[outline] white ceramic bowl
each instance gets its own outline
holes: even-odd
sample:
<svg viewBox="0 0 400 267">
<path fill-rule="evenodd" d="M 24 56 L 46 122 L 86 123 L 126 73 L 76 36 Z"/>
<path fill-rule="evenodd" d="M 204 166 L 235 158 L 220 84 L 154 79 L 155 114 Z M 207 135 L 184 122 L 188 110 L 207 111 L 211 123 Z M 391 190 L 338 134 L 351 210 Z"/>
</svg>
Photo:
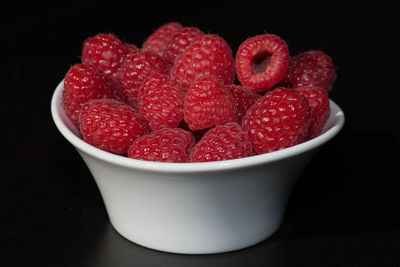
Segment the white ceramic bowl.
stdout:
<svg viewBox="0 0 400 267">
<path fill-rule="evenodd" d="M 86 143 L 80 138 L 80 134 L 66 116 L 62 107 L 62 99 L 63 81 L 57 86 L 52 99 L 51 110 L 54 121 L 61 134 L 75 147 L 89 168 L 99 188 L 112 225 L 124 237 L 140 245 L 162 251 L 190 254 L 202 254 L 226 252 L 247 247 L 266 239 L 276 231 L 281 223 L 289 196 L 299 175 L 316 150 L 339 132 L 344 124 L 344 113 L 334 102 L 330 102 L 331 114 L 321 135 L 311 140 L 293 147 L 271 153 L 239 159 L 215 162 L 199 163 L 160 163 L 131 159 L 105 152 Z"/>
</svg>

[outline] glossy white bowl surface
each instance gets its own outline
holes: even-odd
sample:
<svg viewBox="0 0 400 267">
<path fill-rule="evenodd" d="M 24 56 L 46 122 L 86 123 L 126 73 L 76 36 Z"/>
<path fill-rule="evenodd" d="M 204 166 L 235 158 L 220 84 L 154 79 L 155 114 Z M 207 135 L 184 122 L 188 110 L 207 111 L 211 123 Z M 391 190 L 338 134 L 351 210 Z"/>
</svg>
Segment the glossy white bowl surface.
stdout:
<svg viewBox="0 0 400 267">
<path fill-rule="evenodd" d="M 100 190 L 112 225 L 122 236 L 140 245 L 162 251 L 191 254 L 220 253 L 244 248 L 258 243 L 272 235 L 280 226 L 291 191 L 299 175 L 317 149 L 336 135 L 344 125 L 344 115 L 339 106 L 330 100 L 331 114 L 321 135 L 304 143 L 282 150 L 266 154 L 239 159 L 215 162 L 197 163 L 165 163 L 136 160 L 112 154 L 93 147 L 82 140 L 79 132 L 68 119 L 62 107 L 62 98 L 63 82 L 59 83 L 52 98 L 51 111 L 54 122 L 61 133 L 77 150 L 89 168 Z"/>
</svg>

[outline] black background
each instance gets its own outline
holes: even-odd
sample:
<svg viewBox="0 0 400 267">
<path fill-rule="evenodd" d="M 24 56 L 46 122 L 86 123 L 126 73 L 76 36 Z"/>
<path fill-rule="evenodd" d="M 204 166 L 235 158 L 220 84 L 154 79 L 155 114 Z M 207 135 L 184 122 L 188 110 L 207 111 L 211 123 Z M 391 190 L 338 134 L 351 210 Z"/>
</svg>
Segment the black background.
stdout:
<svg viewBox="0 0 400 267">
<path fill-rule="evenodd" d="M 179 4 L 150 2 L 146 4 L 135 2 L 129 4 L 112 1 L 105 3 L 50 2 L 45 4 L 17 4 L 2 9 L 1 24 L 1 113 L 0 210 L 0 266 L 400 266 L 400 241 L 398 153 L 400 133 L 398 48 L 400 39 L 396 8 L 381 2 L 369 4 L 349 1 L 343 5 L 330 1 L 267 2 L 257 3 L 240 0 L 236 2 L 188 2 Z M 234 252 L 200 256 L 171 254 L 151 250 L 129 242 L 114 231 L 109 221 L 99 192 L 88 170 L 74 149 L 57 130 L 50 116 L 50 101 L 53 91 L 71 65 L 79 62 L 83 39 L 101 32 L 113 32 L 123 40 L 140 46 L 152 30 L 169 21 L 178 21 L 185 26 L 196 26 L 205 32 L 218 34 L 230 44 L 234 54 L 242 41 L 249 37 L 265 32 L 277 34 L 287 42 L 292 55 L 311 49 L 319 49 L 330 55 L 337 69 L 338 77 L 330 97 L 344 110 L 347 119 L 341 133 L 321 149 L 303 173 L 294 190 L 282 226 L 270 239 L 249 248 Z"/>
</svg>

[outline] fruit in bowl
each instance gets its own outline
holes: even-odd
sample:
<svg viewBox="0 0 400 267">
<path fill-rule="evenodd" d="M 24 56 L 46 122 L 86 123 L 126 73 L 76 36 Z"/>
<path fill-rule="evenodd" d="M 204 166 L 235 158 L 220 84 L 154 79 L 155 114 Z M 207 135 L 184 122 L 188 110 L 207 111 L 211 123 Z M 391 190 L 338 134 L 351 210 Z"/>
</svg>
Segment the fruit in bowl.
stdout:
<svg viewBox="0 0 400 267">
<path fill-rule="evenodd" d="M 243 129 L 252 147 L 252 153 L 236 153 L 237 158 L 279 150 L 299 144 L 320 134 L 330 112 L 328 94 L 332 89 L 336 77 L 336 73 L 331 58 L 321 51 L 309 51 L 290 57 L 288 45 L 282 38 L 273 34 L 261 34 L 247 39 L 239 47 L 235 58 L 227 42 L 221 37 L 215 34 L 207 34 L 195 27 L 183 27 L 180 23 L 171 22 L 161 26 L 147 38 L 142 47 L 122 42 L 116 35 L 100 33 L 85 40 L 82 53 L 82 62 L 73 65 L 67 73 L 64 81 L 63 104 L 68 116 L 82 133 L 83 140 L 99 148 L 118 155 L 129 156 L 128 151 L 133 142 L 143 134 L 164 128 L 181 128 L 196 135 L 203 134 L 216 127 L 235 122 Z M 104 109 L 94 108 L 90 116 L 85 112 L 89 106 L 110 106 L 110 99 L 117 103 L 112 104 L 107 115 Z M 155 161 L 174 161 L 164 156 L 150 157 Z M 124 117 L 127 110 L 137 115 Z M 189 162 L 192 147 L 187 150 Z M 226 137 L 225 142 L 233 141 Z M 241 147 L 242 143 L 231 148 Z M 165 147 L 160 149 L 168 153 Z M 236 74 L 238 82 L 234 83 Z M 135 127 L 141 130 L 135 132 Z"/>
<path fill-rule="evenodd" d="M 276 231 L 280 224 L 290 192 L 302 169 L 318 148 L 337 134 L 343 126 L 344 116 L 340 108 L 327 97 L 337 76 L 331 60 L 325 53 L 312 51 L 305 56 L 289 57 L 289 48 L 284 40 L 274 34 L 264 34 L 245 39 L 235 56 L 225 39 L 215 34 L 206 34 L 196 28 L 187 28 L 176 22 L 164 24 L 147 38 L 142 47 L 120 41 L 115 35 L 99 34 L 85 40 L 82 61 L 72 66 L 56 89 L 52 101 L 52 113 L 55 124 L 67 140 L 75 147 L 86 163 L 98 185 L 113 227 L 126 238 L 144 246 L 165 251 L 183 253 L 217 253 L 246 247 L 261 241 Z"/>
</svg>

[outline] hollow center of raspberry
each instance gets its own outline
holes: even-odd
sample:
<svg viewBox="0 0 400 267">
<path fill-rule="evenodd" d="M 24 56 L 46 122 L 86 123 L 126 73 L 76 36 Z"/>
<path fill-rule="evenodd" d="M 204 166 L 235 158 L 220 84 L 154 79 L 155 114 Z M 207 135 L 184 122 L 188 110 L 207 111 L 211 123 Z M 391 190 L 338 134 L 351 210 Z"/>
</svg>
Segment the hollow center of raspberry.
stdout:
<svg viewBox="0 0 400 267">
<path fill-rule="evenodd" d="M 261 73 L 265 72 L 271 63 L 272 54 L 268 52 L 264 51 L 256 55 L 253 59 L 251 63 L 253 72 L 256 73 Z"/>
</svg>

